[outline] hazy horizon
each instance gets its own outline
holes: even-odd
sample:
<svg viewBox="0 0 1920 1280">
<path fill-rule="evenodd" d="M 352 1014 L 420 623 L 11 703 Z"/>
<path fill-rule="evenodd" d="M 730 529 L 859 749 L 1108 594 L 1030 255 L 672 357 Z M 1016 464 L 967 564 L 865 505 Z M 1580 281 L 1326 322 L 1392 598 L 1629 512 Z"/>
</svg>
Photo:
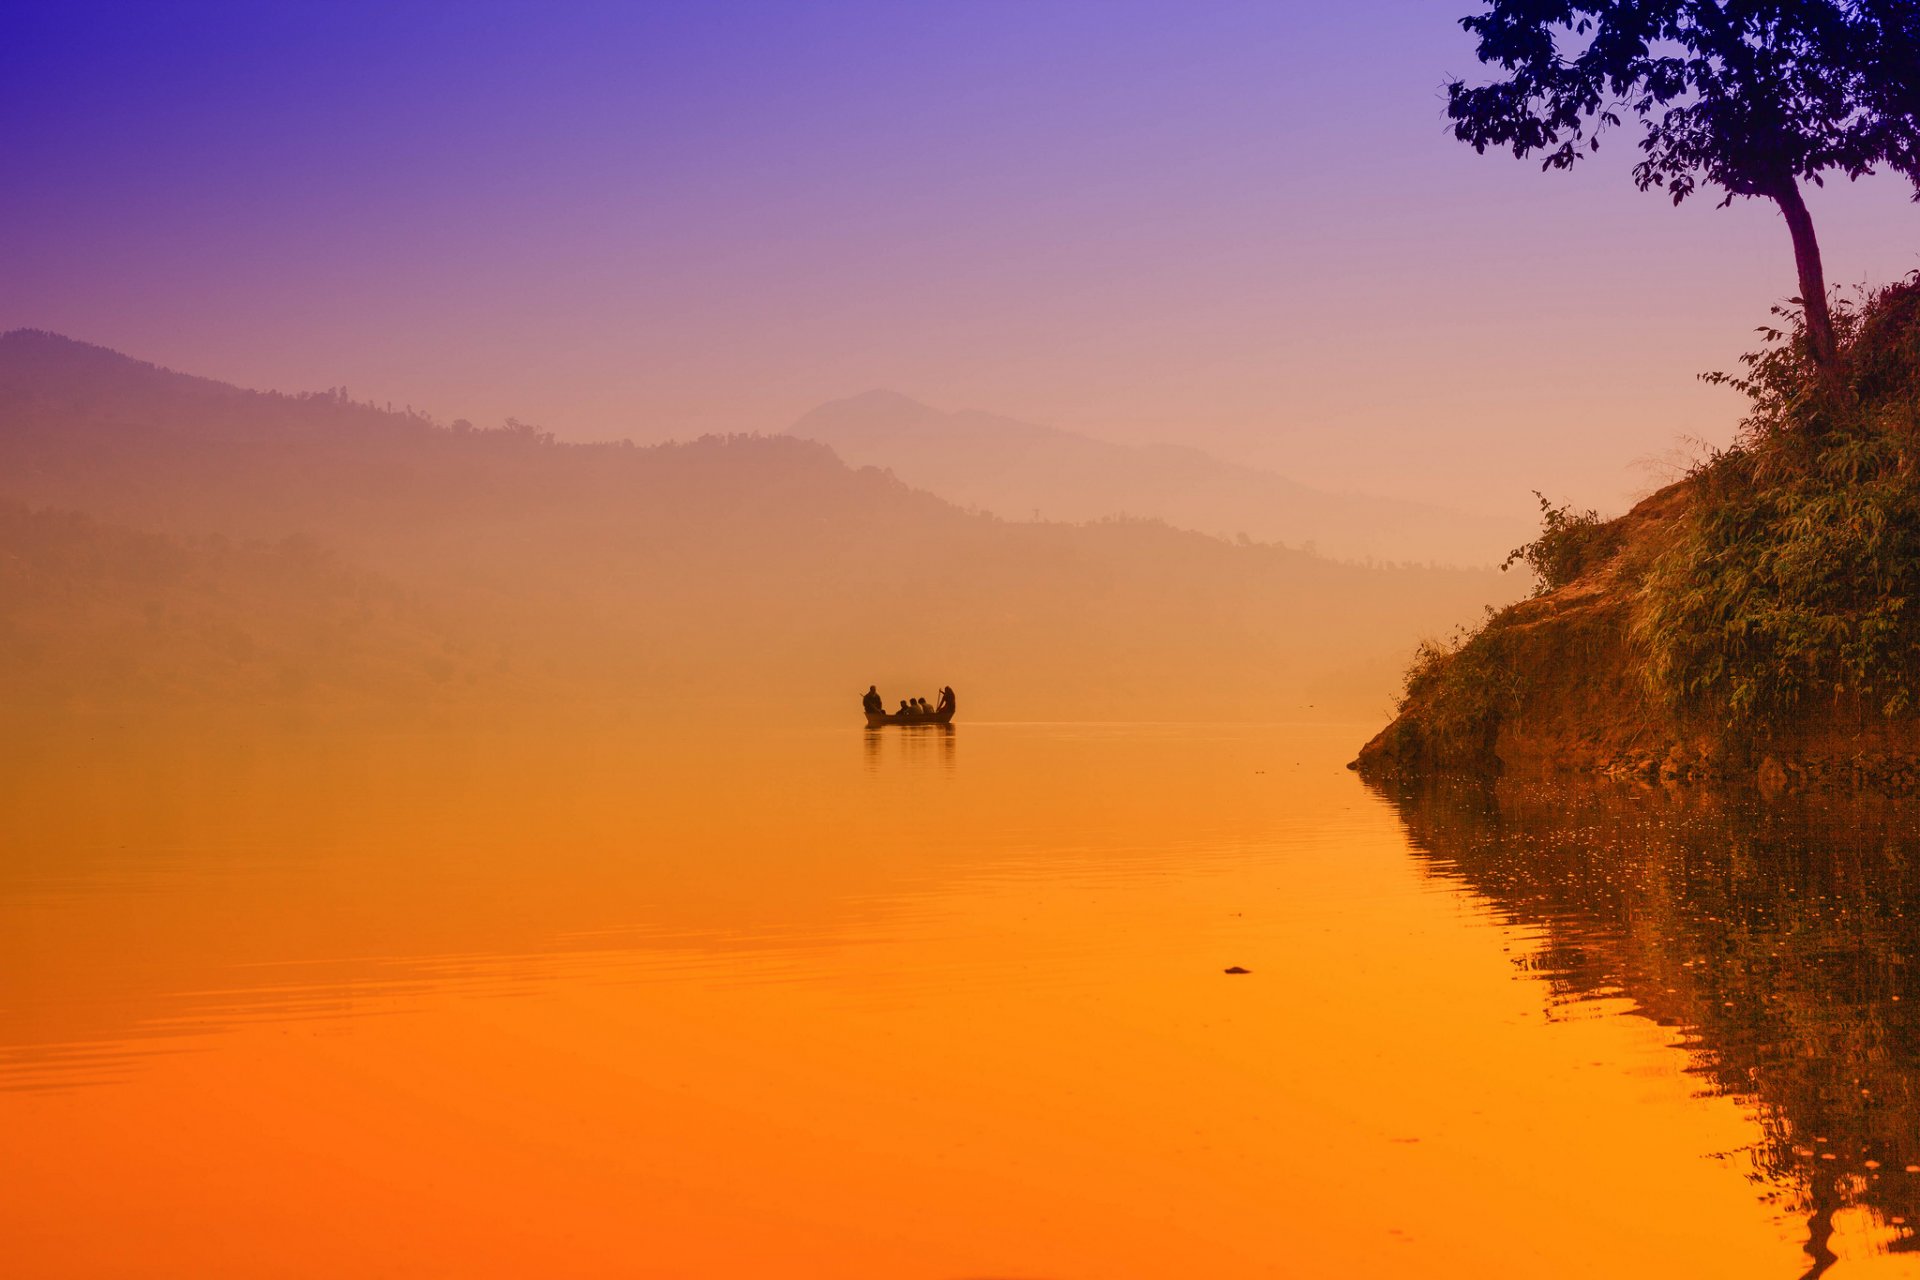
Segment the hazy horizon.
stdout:
<svg viewBox="0 0 1920 1280">
<path fill-rule="evenodd" d="M 964 508 L 985 510 L 1009 520 L 1077 523 L 1112 518 L 1146 518 L 1216 537 L 1291 545 L 1336 560 L 1476 567 L 1495 565 L 1531 532 L 1534 516 L 1478 519 L 1441 504 L 1385 499 L 1359 490 L 1330 490 L 1302 484 L 1262 466 L 1231 463 L 1190 445 L 1126 445 L 979 410 L 942 410 L 892 389 L 877 389 L 820 404 L 780 430 L 740 434 L 807 439 L 825 444 L 851 467 L 878 466 L 912 486 Z M 344 397 L 349 403 L 447 427 L 460 422 L 481 430 L 501 427 L 434 412 L 430 406 L 356 400 L 345 386 L 295 390 L 240 386 L 42 328 L 0 331 L 0 344 L 52 341 L 52 348 L 103 356 L 101 372 L 123 363 L 251 394 Z M 36 394 L 29 362 L 13 370 L 23 393 Z M 691 445 L 709 433 L 640 443 Z"/>
<path fill-rule="evenodd" d="M 1112 511 L 1073 522 L 1008 521 L 839 458 L 827 445 L 787 435 L 722 437 L 642 447 L 558 442 L 539 430 L 450 424 L 329 394 L 265 395 L 41 332 L 0 334 L 0 673 L 11 709 L 31 713 L 253 703 L 318 711 L 452 703 L 538 714 L 558 702 L 623 707 L 654 722 L 705 715 L 829 715 L 876 679 L 898 698 L 955 684 L 975 717 L 1362 719 L 1385 712 L 1408 653 L 1525 587 L 1491 569 L 1345 563 L 1272 542 L 1234 541 Z"/>
<path fill-rule="evenodd" d="M 19 70 L 0 91 L 32 172 L 0 215 L 12 245 L 0 289 L 0 328 L 42 327 L 236 383 L 295 391 L 345 384 L 356 396 L 491 423 L 513 415 L 579 440 L 779 430 L 815 405 L 877 386 L 1125 443 L 1183 443 L 1311 485 L 1524 517 L 1534 490 L 1614 511 L 1659 481 L 1659 465 L 1690 437 L 1724 441 L 1742 406 L 1694 375 L 1730 366 L 1793 283 L 1785 231 L 1764 204 L 1670 206 L 1626 181 L 1629 147 L 1565 175 L 1460 147 L 1442 129 L 1440 85 L 1474 61 L 1449 7 L 1382 0 L 1345 6 L 990 5 L 942 15 L 857 4 L 572 12 L 415 6 L 66 6 L 21 16 Z M 1898 182 L 1883 177 L 1809 192 L 1835 283 L 1888 280 L 1915 268 L 1915 211 Z"/>
<path fill-rule="evenodd" d="M 1589 1280 L 1912 1276 L 1920 1247 L 1920 363 L 1920 216 L 1901 177 L 1815 183 L 1871 156 L 1920 180 L 1920 6 L 1244 0 L 766 0 L 601 4 L 80 0 L 11 11 L 0 101 L 13 157 L 0 224 L 0 1269 L 41 1280 L 638 1277 L 654 1280 L 1268 1280 L 1280 1276 Z M 1632 120 L 1570 174 L 1461 145 L 1528 133 L 1642 88 L 1655 176 L 1770 193 L 1723 208 L 1634 191 Z M 1786 297 L 1822 297 L 1791 166 L 1799 165 L 1832 283 L 1885 285 L 1863 312 L 1806 322 L 1740 389 L 1698 378 L 1737 365 Z"/>
</svg>

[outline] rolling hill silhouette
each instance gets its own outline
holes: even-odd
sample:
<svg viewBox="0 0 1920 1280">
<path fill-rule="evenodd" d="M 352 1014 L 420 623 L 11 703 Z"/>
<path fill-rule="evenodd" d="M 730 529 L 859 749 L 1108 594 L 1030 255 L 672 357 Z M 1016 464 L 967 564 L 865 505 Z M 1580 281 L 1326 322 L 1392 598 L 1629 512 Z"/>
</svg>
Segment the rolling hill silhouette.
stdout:
<svg viewBox="0 0 1920 1280">
<path fill-rule="evenodd" d="M 1022 524 L 962 509 L 873 468 L 850 469 L 824 445 L 789 437 L 726 437 L 647 447 L 565 443 L 522 423 L 484 431 L 353 402 L 338 392 L 283 396 L 186 376 L 53 335 L 23 330 L 0 336 L 0 498 L 17 506 L 0 525 L 0 554 L 37 587 L 0 598 L 0 667 L 14 688 L 52 698 L 262 697 L 497 698 L 621 702 L 670 713 L 830 715 L 852 707 L 869 680 L 896 697 L 953 682 L 975 715 L 1253 719 L 1377 711 L 1413 635 L 1453 626 L 1511 588 L 1491 572 L 1348 566 L 1276 545 L 1238 545 L 1148 521 Z M 85 525 L 29 518 L 50 511 L 85 513 Z M 218 645 L 196 639 L 199 618 L 223 636 Z M 158 653 L 166 678 L 141 679 Z"/>
<path fill-rule="evenodd" d="M 1230 538 L 1243 533 L 1254 540 L 1313 546 L 1331 558 L 1471 565 L 1495 564 L 1529 532 L 1504 522 L 1433 506 L 1312 488 L 1259 469 L 1228 463 L 1197 450 L 1171 445 L 1127 446 L 979 411 L 943 412 L 895 392 L 878 390 L 816 407 L 788 429 L 789 434 L 829 444 L 849 464 L 875 466 L 960 505 L 1024 521 L 1036 510 L 1046 519 L 1077 521 L 1124 515 L 1161 519 L 1175 526 Z"/>
</svg>

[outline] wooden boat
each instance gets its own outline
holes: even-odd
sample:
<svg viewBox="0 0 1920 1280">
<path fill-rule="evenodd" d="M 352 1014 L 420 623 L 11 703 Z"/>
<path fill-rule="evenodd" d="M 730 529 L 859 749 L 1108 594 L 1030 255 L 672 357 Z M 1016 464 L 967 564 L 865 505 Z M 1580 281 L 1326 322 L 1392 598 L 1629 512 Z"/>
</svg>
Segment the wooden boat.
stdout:
<svg viewBox="0 0 1920 1280">
<path fill-rule="evenodd" d="M 876 728 L 892 725 L 910 726 L 921 725 L 932 725 L 943 726 L 951 723 L 955 709 L 952 704 L 932 712 L 899 712 L 893 713 L 869 711 L 865 713 L 867 727 Z"/>
</svg>

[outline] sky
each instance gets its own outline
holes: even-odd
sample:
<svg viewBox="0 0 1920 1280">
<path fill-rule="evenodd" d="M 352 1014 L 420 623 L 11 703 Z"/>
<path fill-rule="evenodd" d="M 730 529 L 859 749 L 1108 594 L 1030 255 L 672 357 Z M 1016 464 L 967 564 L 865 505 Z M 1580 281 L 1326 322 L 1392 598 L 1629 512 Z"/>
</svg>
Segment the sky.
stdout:
<svg viewBox="0 0 1920 1280">
<path fill-rule="evenodd" d="M 1729 438 L 1741 403 L 1695 375 L 1731 366 L 1795 283 L 1786 229 L 1769 204 L 1682 206 L 1632 189 L 1628 135 L 1568 175 L 1469 149 L 1444 130 L 1444 83 L 1479 71 L 1458 20 L 1475 0 L 1359 0 L 1338 4 L 1022 0 L 1017 3 L 337 3 L 56 4 L 15 12 L 0 63 L 9 181 L 0 188 L 0 328 L 46 328 L 189 372 L 286 391 L 328 388 L 487 424 L 512 414 L 577 440 L 779 430 L 822 401 L 885 386 L 947 409 L 980 408 L 1123 442 L 1179 442 L 1330 488 L 1420 498 L 1495 514 L 1531 509 L 1530 489 L 1612 511 L 1656 485 L 1688 451 Z M 1835 283 L 1885 282 L 1920 267 L 1920 212 L 1898 179 L 1883 177 L 1809 193 Z"/>
</svg>

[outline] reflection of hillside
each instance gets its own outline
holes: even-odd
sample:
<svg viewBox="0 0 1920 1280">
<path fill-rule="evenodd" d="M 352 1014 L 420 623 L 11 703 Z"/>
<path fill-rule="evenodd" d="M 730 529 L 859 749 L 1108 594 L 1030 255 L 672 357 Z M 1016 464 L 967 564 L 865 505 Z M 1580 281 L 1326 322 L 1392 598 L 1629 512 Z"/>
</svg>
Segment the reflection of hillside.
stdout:
<svg viewBox="0 0 1920 1280">
<path fill-rule="evenodd" d="M 1256 730 L 1183 742 L 1177 754 L 1150 737 L 1066 759 L 1045 733 L 1005 734 L 964 795 L 966 729 L 696 730 L 652 734 L 564 717 L 435 731 L 401 715 L 381 731 L 332 732 L 195 722 L 101 734 L 87 721 L 34 739 L 0 740 L 0 975 L 0 1089 L 91 1079 L 158 1042 L 256 1019 L 362 1015 L 415 992 L 450 988 L 521 989 L 574 966 L 729 967 L 755 956 L 802 968 L 851 946 L 1037 843 L 1055 869 L 1063 847 L 1097 850 L 1103 875 L 1157 867 L 1199 833 L 1229 842 L 1266 821 L 1226 805 L 1196 819 L 1186 804 L 1216 784 Z"/>
<path fill-rule="evenodd" d="M 397 718 L 381 731 L 334 734 L 212 723 L 145 726 L 103 738 L 87 726 L 0 746 L 0 807 L 9 857 L 0 863 L 0 972 L 31 976 L 0 991 L 0 1088 L 68 1069 L 113 1046 L 266 1016 L 328 1016 L 429 986 L 528 983 L 579 956 L 636 950 L 670 963 L 723 942 L 727 952 L 809 952 L 872 914 L 877 897 L 942 874 L 969 853 L 922 838 L 924 859 L 901 861 L 896 798 L 877 794 L 873 817 L 832 809 L 815 797 L 855 773 L 846 756 L 858 727 L 826 741 L 754 734 L 668 734 L 645 739 L 603 724 L 534 721 L 434 733 Z M 922 736 L 913 755 L 887 742 L 894 782 L 918 768 L 951 769 L 953 749 Z"/>
<path fill-rule="evenodd" d="M 273 543 L 235 543 L 218 536 L 187 541 L 105 525 L 74 513 L 38 511 L 0 500 L 0 685 L 9 709 L 112 708 L 156 701 L 249 700 L 320 697 L 358 701 L 447 690 L 474 682 L 477 657 L 445 620 L 387 582 L 349 568 L 308 540 L 292 537 Z"/>
<path fill-rule="evenodd" d="M 1146 522 L 1024 525 L 961 510 L 873 470 L 849 470 L 824 447 L 789 438 L 712 439 L 653 448 L 563 444 L 528 426 L 479 431 L 327 396 L 266 395 L 174 374 L 46 334 L 0 336 L 0 500 L 84 514 L 115 529 L 277 546 L 292 536 L 337 567 L 307 592 L 235 576 L 218 603 L 117 564 L 77 560 L 66 571 L 79 595 L 0 600 L 0 633 L 64 634 L 110 669 L 141 668 L 138 630 L 99 630 L 100 618 L 204 613 L 232 623 L 231 647 L 298 690 L 368 682 L 345 657 L 333 667 L 303 636 L 345 636 L 326 650 L 352 655 L 357 613 L 336 580 L 352 576 L 436 619 L 433 635 L 393 636 L 397 672 L 429 691 L 627 699 L 736 710 L 780 702 L 816 714 L 844 704 L 871 680 L 953 683 L 968 695 L 969 714 L 1277 718 L 1344 699 L 1344 710 L 1372 714 L 1405 654 L 1406 636 L 1449 628 L 1502 590 L 1493 573 L 1349 567 L 1273 545 L 1240 546 Z M 0 556 L 36 558 L 17 519 L 1 530 Z M 174 683 L 203 691 L 225 684 L 217 662 Z M 273 680 L 246 678 L 234 691 L 255 700 Z"/>
<path fill-rule="evenodd" d="M 1766 806 L 1684 792 L 1503 785 L 1494 790 L 1444 784 L 1387 791 L 1432 874 L 1465 884 L 1544 936 L 1532 963 L 1563 1002 L 1625 996 L 1645 1016 L 1682 1031 L 1699 1073 L 1713 1090 L 1753 1100 L 1763 1133 L 1750 1154 L 1755 1181 L 1809 1218 L 1812 1276 L 1831 1266 L 1835 1213 L 1851 1208 L 1871 1211 L 1898 1252 L 1920 1250 L 1920 1010 L 1920 807 L 1883 801 Z"/>
</svg>

